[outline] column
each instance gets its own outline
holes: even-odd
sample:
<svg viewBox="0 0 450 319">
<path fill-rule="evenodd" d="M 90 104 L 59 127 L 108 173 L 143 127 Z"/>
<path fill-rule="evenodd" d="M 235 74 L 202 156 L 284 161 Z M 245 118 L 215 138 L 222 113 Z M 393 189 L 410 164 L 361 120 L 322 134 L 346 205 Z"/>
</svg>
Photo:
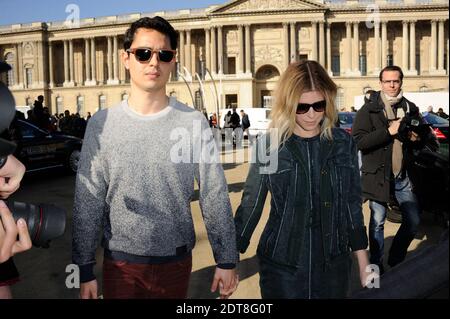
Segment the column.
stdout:
<svg viewBox="0 0 450 319">
<path fill-rule="evenodd" d="M 289 63 L 289 32 L 288 27 L 289 27 L 288 23 L 284 22 L 282 23 L 283 27 L 283 39 L 284 53 L 283 62 L 285 70 L 288 67 Z"/>
<path fill-rule="evenodd" d="M 112 84 L 112 62 L 112 37 L 108 36 L 107 39 L 107 74 L 108 72 L 107 84 Z"/>
<path fill-rule="evenodd" d="M 246 72 L 247 74 L 251 74 L 251 55 L 250 30 L 251 25 L 245 25 L 245 62 Z"/>
<path fill-rule="evenodd" d="M 327 64 L 327 70 L 329 75 L 332 76 L 332 68 L 331 49 L 332 48 L 331 41 L 331 23 L 327 22 L 326 25 L 326 42 L 327 50 L 326 48 Z"/>
<path fill-rule="evenodd" d="M 318 60 L 317 47 L 317 23 L 316 21 L 312 21 L 311 24 L 312 28 L 311 37 L 312 49 L 311 60 L 315 60 L 316 61 Z"/>
<path fill-rule="evenodd" d="M 119 84 L 119 80 L 118 76 L 119 70 L 118 51 L 118 37 L 116 34 L 113 38 L 113 78 L 114 84 Z"/>
<path fill-rule="evenodd" d="M 206 62 L 206 67 L 209 71 L 211 68 L 211 45 L 210 34 L 210 30 L 211 29 L 207 28 L 205 30 L 205 51 L 206 59 L 205 64 Z"/>
<path fill-rule="evenodd" d="M 290 59 L 291 63 L 296 61 L 297 59 L 296 37 L 296 24 L 295 22 L 291 22 L 290 25 Z"/>
<path fill-rule="evenodd" d="M 95 85 L 97 84 L 96 75 L 96 51 L 95 42 L 95 38 L 91 38 L 91 47 L 90 45 L 91 51 L 91 85 Z"/>
<path fill-rule="evenodd" d="M 38 67 L 38 72 L 37 70 L 38 75 L 37 84 L 39 88 L 45 88 L 47 84 L 48 83 L 44 83 L 45 79 L 44 78 L 44 71 L 47 66 L 44 60 L 45 54 L 44 56 L 43 43 L 42 41 L 38 41 L 36 42 L 38 53 L 36 59 L 36 64 Z"/>
<path fill-rule="evenodd" d="M 361 75 L 359 63 L 360 50 L 359 45 L 359 22 L 354 22 L 353 27 L 353 42 L 352 46 L 353 52 L 353 56 L 352 60 L 353 64 L 353 75 Z"/>
<path fill-rule="evenodd" d="M 85 39 L 85 57 L 84 55 L 85 63 L 85 81 L 84 85 L 89 85 L 90 79 L 90 67 L 91 69 L 90 62 L 90 39 L 86 38 L 88 39 Z"/>
<path fill-rule="evenodd" d="M 53 64 L 53 43 L 49 41 L 48 43 L 48 47 L 49 51 L 48 50 L 49 60 L 49 65 L 48 63 L 49 71 L 49 87 L 52 88 L 54 87 L 54 83 Z"/>
<path fill-rule="evenodd" d="M 67 42 L 69 42 L 69 73 L 70 77 L 69 86 L 74 86 L 74 62 L 73 43 L 73 39 L 71 39 Z"/>
<path fill-rule="evenodd" d="M 387 67 L 387 56 L 388 54 L 387 49 L 388 45 L 387 34 L 387 21 L 382 21 L 381 28 L 381 66 L 383 69 L 386 65 Z"/>
<path fill-rule="evenodd" d="M 437 38 L 437 30 L 436 25 L 437 21 L 436 20 L 432 20 L 431 23 L 431 43 L 430 68 L 430 72 L 435 72 L 437 68 L 436 65 L 436 58 L 437 52 L 436 48 Z"/>
<path fill-rule="evenodd" d="M 66 40 L 65 39 L 63 43 L 64 47 L 64 52 L 63 50 L 64 58 L 64 81 L 63 86 L 68 86 L 69 80 L 69 69 L 68 46 L 68 41 Z"/>
<path fill-rule="evenodd" d="M 347 46 L 346 44 L 347 50 L 346 48 L 345 55 L 346 65 L 345 74 L 347 75 L 351 73 L 352 63 L 351 53 L 352 53 L 351 33 L 351 27 L 352 23 L 350 22 L 346 22 L 346 40 Z"/>
<path fill-rule="evenodd" d="M 408 21 L 403 21 L 403 25 L 402 42 L 402 69 L 406 71 L 407 70 L 409 69 L 408 56 Z"/>
<path fill-rule="evenodd" d="M 17 56 L 18 64 L 18 88 L 23 88 L 25 87 L 24 72 L 25 72 L 23 64 L 22 43 L 20 43 L 22 42 L 18 43 L 18 58 Z"/>
<path fill-rule="evenodd" d="M 375 53 L 375 66 L 373 72 L 374 75 L 378 75 L 381 69 L 380 68 L 380 26 L 379 22 L 375 21 L 374 26 L 374 33 L 375 49 L 374 47 Z"/>
<path fill-rule="evenodd" d="M 415 25 L 416 21 L 410 21 L 410 70 L 409 74 L 412 75 L 417 75 L 416 64 L 416 48 L 415 29 Z"/>
<path fill-rule="evenodd" d="M 218 26 L 218 62 L 219 74 L 223 74 L 223 33 L 223 28 L 222 26 Z"/>
<path fill-rule="evenodd" d="M 444 20 L 440 19 L 442 20 L 439 20 L 438 45 L 438 69 L 439 73 L 441 73 L 445 74 L 444 65 Z"/>
<path fill-rule="evenodd" d="M 184 72 L 183 68 L 185 65 L 185 34 L 184 30 L 180 30 L 179 33 L 180 40 L 179 53 L 179 68 L 181 72 Z"/>
<path fill-rule="evenodd" d="M 446 54 L 447 62 L 446 60 L 447 67 L 447 75 L 449 74 L 450 68 L 450 61 L 449 46 L 449 38 L 447 38 L 447 44 L 446 42 L 447 51 L 446 49 L 447 55 Z"/>
<path fill-rule="evenodd" d="M 186 30 L 186 41 L 185 62 L 187 70 L 192 74 L 192 66 L 191 47 L 191 30 Z"/>
<path fill-rule="evenodd" d="M 212 27 L 211 30 L 211 73 L 216 74 L 217 72 L 217 56 L 216 37 L 216 27 Z"/>
<path fill-rule="evenodd" d="M 243 25 L 240 24 L 238 27 L 238 38 L 239 50 L 238 55 L 239 53 L 238 73 L 240 74 L 244 72 L 244 53 L 245 55 L 244 48 L 244 42 L 243 29 Z"/>
<path fill-rule="evenodd" d="M 325 66 L 325 40 L 324 27 L 324 23 L 323 21 L 319 21 L 319 62 L 324 68 Z"/>
<path fill-rule="evenodd" d="M 21 45 L 22 44 L 18 43 L 14 46 L 16 47 L 16 52 L 15 56 L 16 60 L 14 74 L 14 87 L 18 87 L 20 83 L 19 82 L 19 75 L 21 74 L 22 70 L 19 66 L 21 57 L 19 55 L 19 47 L 21 47 Z"/>
</svg>

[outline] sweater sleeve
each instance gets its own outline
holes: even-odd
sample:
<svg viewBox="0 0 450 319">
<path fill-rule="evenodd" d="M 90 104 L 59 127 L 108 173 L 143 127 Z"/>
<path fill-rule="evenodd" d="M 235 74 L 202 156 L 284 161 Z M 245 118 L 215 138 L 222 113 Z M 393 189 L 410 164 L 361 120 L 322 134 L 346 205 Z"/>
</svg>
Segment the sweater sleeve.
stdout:
<svg viewBox="0 0 450 319">
<path fill-rule="evenodd" d="M 101 227 L 103 214 L 105 206 L 105 201 L 107 186 L 104 173 L 105 165 L 100 152 L 99 134 L 100 134 L 98 119 L 92 117 L 88 124 L 82 148 L 76 180 L 75 194 L 73 212 L 73 227 L 72 256 L 73 262 L 80 267 L 81 282 L 85 282 L 94 279 L 93 271 L 93 267 L 95 263 L 95 255 L 98 244 L 98 233 Z"/>
<path fill-rule="evenodd" d="M 198 152 L 201 154 L 195 169 L 195 173 L 199 188 L 199 201 L 202 214 L 216 263 L 219 264 L 236 264 L 238 261 L 238 253 L 236 249 L 236 240 L 231 204 L 229 199 L 227 183 L 219 156 L 219 152 L 212 133 L 206 120 L 202 115 L 202 119 L 193 125 L 201 125 L 201 131 L 200 136 L 194 136 L 194 152 Z"/>
</svg>

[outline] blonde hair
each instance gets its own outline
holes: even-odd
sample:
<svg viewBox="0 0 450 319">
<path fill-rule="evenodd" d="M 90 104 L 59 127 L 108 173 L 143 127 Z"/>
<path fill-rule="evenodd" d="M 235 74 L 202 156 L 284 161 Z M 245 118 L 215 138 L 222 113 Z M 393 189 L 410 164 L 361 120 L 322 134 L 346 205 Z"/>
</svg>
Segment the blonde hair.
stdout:
<svg viewBox="0 0 450 319">
<path fill-rule="evenodd" d="M 278 130 L 277 138 L 278 140 L 276 144 L 271 146 L 279 147 L 292 135 L 296 126 L 296 111 L 300 98 L 305 92 L 316 91 L 320 92 L 324 97 L 326 101 L 326 108 L 320 131 L 321 131 L 321 138 L 332 140 L 332 134 L 331 130 L 335 125 L 338 115 L 335 105 L 335 101 L 337 92 L 337 87 L 322 66 L 315 61 L 306 60 L 308 61 L 296 62 L 289 65 L 279 80 L 276 95 L 275 104 L 271 112 L 271 121 L 270 128 Z"/>
</svg>

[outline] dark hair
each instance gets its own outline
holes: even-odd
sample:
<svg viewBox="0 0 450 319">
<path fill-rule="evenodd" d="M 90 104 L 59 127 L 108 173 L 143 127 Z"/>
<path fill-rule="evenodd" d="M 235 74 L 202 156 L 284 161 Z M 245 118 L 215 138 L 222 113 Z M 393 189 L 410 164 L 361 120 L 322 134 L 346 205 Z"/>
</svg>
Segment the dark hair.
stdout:
<svg viewBox="0 0 450 319">
<path fill-rule="evenodd" d="M 400 80 L 403 81 L 403 76 L 404 76 L 401 68 L 398 66 L 392 65 L 394 66 L 387 66 L 380 71 L 379 77 L 380 83 L 382 80 L 382 76 L 385 71 L 398 71 L 400 74 Z"/>
<path fill-rule="evenodd" d="M 124 41 L 124 49 L 126 50 L 130 48 L 132 43 L 134 39 L 134 35 L 139 28 L 152 29 L 156 30 L 169 37 L 170 41 L 171 49 L 176 51 L 177 45 L 177 33 L 170 23 L 161 17 L 157 16 L 152 18 L 146 17 L 142 18 L 132 23 L 129 29 L 126 31 Z"/>
</svg>

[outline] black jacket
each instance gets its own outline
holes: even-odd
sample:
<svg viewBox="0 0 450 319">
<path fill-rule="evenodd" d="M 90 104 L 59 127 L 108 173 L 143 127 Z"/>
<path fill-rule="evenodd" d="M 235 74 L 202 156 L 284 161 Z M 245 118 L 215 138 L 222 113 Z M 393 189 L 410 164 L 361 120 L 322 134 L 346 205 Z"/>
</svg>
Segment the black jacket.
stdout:
<svg viewBox="0 0 450 319">
<path fill-rule="evenodd" d="M 391 136 L 388 130 L 389 124 L 384 112 L 384 105 L 379 91 L 373 93 L 365 102 L 363 106 L 357 113 L 352 129 L 353 136 L 357 143 L 358 148 L 362 154 L 361 178 L 363 197 L 367 199 L 388 203 L 390 199 L 391 190 L 392 158 L 393 144 L 395 137 Z M 417 120 L 422 128 L 424 122 L 419 110 L 415 104 L 403 97 L 398 104 L 393 107 L 402 107 L 406 114 L 399 130 L 399 136 L 403 143 L 403 173 L 408 172 L 412 163 L 415 149 L 422 149 L 426 144 L 435 139 L 430 129 L 422 130 L 426 133 L 420 135 L 422 141 L 418 142 L 412 142 L 406 137 L 407 125 L 413 119 Z"/>
<path fill-rule="evenodd" d="M 257 252 L 259 256 L 279 264 L 296 267 L 299 263 L 300 252 L 307 227 L 307 219 L 310 214 L 310 177 L 306 168 L 308 164 L 303 161 L 293 136 L 278 150 L 276 170 L 266 171 L 271 164 L 263 163 L 257 159 L 251 165 L 245 186 L 241 203 L 235 215 L 235 220 L 238 250 L 242 253 L 246 251 L 253 233 L 260 220 L 268 190 L 271 194 L 271 206 L 269 218 L 260 239 Z M 362 203 L 356 147 L 350 135 L 341 129 L 333 129 L 333 141 L 320 140 L 320 206 L 319 210 L 322 230 L 323 253 L 326 264 L 333 266 L 333 262 L 339 260 L 343 255 L 348 256 L 350 250 L 367 249 L 367 240 L 361 207 Z M 261 137 L 255 153 L 261 152 Z"/>
</svg>

